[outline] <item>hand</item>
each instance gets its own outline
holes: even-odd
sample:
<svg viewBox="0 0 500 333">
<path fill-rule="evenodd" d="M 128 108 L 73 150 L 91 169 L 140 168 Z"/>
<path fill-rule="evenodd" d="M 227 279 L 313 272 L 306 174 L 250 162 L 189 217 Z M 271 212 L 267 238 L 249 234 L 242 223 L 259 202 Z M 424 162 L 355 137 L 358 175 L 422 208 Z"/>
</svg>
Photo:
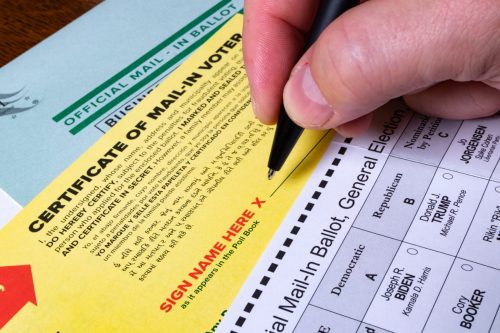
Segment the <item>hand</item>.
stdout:
<svg viewBox="0 0 500 333">
<path fill-rule="evenodd" d="M 368 127 L 372 111 L 393 98 L 403 96 L 408 104 L 417 111 L 433 116 L 461 119 L 489 116 L 500 110 L 500 3 L 496 0 L 376 0 L 366 1 L 342 15 L 327 28 L 316 42 L 297 62 L 317 7 L 318 0 L 246 0 L 245 5 L 245 17 L 243 35 L 244 57 L 249 79 L 255 115 L 264 123 L 271 124 L 276 121 L 282 99 L 291 119 L 303 127 L 320 129 L 335 128 L 345 136 L 355 136 Z"/>
</svg>

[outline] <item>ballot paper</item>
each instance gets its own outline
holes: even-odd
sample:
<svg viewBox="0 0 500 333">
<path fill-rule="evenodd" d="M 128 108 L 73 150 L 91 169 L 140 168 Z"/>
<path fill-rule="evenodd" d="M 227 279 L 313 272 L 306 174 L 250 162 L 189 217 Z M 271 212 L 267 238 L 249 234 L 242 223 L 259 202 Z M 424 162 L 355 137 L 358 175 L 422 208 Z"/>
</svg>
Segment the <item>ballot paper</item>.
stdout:
<svg viewBox="0 0 500 333">
<path fill-rule="evenodd" d="M 378 111 L 367 135 L 352 140 L 336 136 L 299 197 L 288 214 L 237 298 L 226 314 L 218 332 L 366 333 L 371 332 L 500 332 L 500 165 L 500 116 L 468 121 L 451 121 L 415 114 L 401 102 L 395 100 Z"/>
<path fill-rule="evenodd" d="M 284 168 L 272 181 L 268 181 L 266 164 L 274 129 L 263 125 L 253 116 L 242 54 L 242 15 L 237 14 L 149 95 L 60 175 L 0 231 L 0 330 L 7 332 L 213 332 L 316 165 L 331 139 L 331 133 L 306 132 Z"/>
<path fill-rule="evenodd" d="M 29 202 L 57 176 L 149 94 L 161 81 L 225 22 L 242 9 L 242 0 L 216 0 L 194 1 L 166 0 L 108 0 L 0 69 L 0 134 L 2 145 L 0 156 L 0 189 L 6 194 L 0 197 L 0 212 L 7 210 L 12 200 L 23 206 Z M 0 225 L 9 221 L 0 219 Z"/>
</svg>

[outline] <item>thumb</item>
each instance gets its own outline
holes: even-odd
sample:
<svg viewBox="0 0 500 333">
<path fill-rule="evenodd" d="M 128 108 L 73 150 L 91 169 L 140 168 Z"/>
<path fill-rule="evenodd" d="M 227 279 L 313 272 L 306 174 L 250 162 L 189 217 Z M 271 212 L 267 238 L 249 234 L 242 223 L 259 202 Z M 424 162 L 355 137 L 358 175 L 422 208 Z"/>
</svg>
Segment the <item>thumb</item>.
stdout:
<svg viewBox="0 0 500 333">
<path fill-rule="evenodd" d="M 311 128 L 332 128 L 349 122 L 371 112 L 391 99 L 417 91 L 422 91 L 440 82 L 451 80 L 460 82 L 481 81 L 492 88 L 500 89 L 500 32 L 500 10 L 496 0 L 445 0 L 441 1 L 429 0 L 400 1 L 394 0 L 373 0 L 364 3 L 346 12 L 328 27 L 313 46 L 302 58 L 294 69 L 284 91 L 284 104 L 291 118 L 300 125 Z M 496 111 L 500 106 L 495 104 Z"/>
</svg>

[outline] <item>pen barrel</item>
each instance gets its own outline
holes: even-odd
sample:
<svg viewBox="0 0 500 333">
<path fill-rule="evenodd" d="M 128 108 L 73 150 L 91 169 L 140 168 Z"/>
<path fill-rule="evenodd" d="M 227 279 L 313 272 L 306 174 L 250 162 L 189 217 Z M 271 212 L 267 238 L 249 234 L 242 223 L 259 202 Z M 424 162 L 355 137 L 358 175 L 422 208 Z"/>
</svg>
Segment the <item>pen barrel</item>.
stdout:
<svg viewBox="0 0 500 333">
<path fill-rule="evenodd" d="M 268 166 L 271 171 L 279 171 L 283 165 L 294 146 L 303 132 L 303 128 L 295 124 L 288 116 L 283 106 L 282 106 L 276 128 L 270 155 L 268 162 Z M 321 0 L 317 10 L 315 19 L 310 31 L 304 50 L 306 50 L 315 42 L 322 32 L 330 23 L 344 12 L 358 4 L 360 0 Z"/>
<path fill-rule="evenodd" d="M 289 117 L 283 107 L 278 120 L 268 163 L 268 168 L 278 172 L 283 165 L 303 131 L 303 128 L 295 124 Z"/>
<path fill-rule="evenodd" d="M 315 19 L 312 26 L 305 47 L 306 51 L 319 37 L 323 30 L 335 19 L 350 8 L 354 7 L 359 4 L 359 0 L 321 0 L 317 10 Z"/>
</svg>

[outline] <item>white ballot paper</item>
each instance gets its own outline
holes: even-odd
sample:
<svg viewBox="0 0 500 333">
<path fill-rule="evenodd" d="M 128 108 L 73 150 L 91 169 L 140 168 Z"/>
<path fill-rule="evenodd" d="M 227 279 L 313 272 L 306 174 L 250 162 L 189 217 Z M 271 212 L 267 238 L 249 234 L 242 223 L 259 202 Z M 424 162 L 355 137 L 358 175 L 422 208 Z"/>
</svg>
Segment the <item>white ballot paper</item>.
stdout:
<svg viewBox="0 0 500 333">
<path fill-rule="evenodd" d="M 417 115 L 395 100 L 379 111 L 368 134 L 360 138 L 348 139 L 336 136 L 324 157 L 221 323 L 217 332 L 293 332 L 342 333 L 359 332 L 500 332 L 500 233 L 500 168 L 499 164 L 500 116 L 468 121 L 451 121 Z"/>
<path fill-rule="evenodd" d="M 2 207 L 0 210 L 0 229 L 20 211 L 22 207 L 6 193 L 0 187 L 0 200 Z"/>
</svg>

